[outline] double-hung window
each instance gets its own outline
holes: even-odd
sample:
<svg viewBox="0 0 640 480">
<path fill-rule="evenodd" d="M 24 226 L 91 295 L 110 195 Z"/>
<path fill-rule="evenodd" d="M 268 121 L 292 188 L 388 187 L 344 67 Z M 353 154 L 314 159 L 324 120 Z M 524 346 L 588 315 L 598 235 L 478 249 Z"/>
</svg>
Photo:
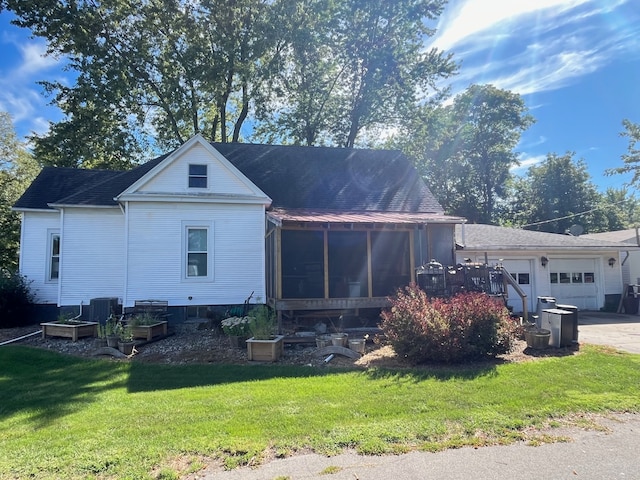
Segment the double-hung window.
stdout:
<svg viewBox="0 0 640 480">
<path fill-rule="evenodd" d="M 209 276 L 209 261 L 210 257 L 209 246 L 209 228 L 197 226 L 186 226 L 186 278 L 205 278 Z"/>
<path fill-rule="evenodd" d="M 207 188 L 207 164 L 189 164 L 189 173 L 188 182 L 189 188 Z"/>
<path fill-rule="evenodd" d="M 48 281 L 57 281 L 59 277 L 60 267 L 60 234 L 57 232 L 49 232 L 48 247 L 49 257 L 47 277 Z"/>
</svg>

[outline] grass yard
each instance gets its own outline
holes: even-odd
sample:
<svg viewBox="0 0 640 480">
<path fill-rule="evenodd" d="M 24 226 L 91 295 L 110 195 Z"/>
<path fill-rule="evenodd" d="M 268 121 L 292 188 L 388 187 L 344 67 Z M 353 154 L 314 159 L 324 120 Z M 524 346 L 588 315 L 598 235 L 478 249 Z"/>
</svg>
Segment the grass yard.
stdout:
<svg viewBox="0 0 640 480">
<path fill-rule="evenodd" d="M 0 347 L 0 478 L 86 479 L 95 478 L 174 478 L 202 467 L 202 458 L 217 458 L 230 468 L 249 462 L 259 462 L 266 451 L 285 456 L 307 447 L 330 456 L 349 446 L 364 454 L 398 453 L 415 449 L 434 450 L 470 445 L 505 443 L 527 438 L 525 428 L 553 422 L 576 412 L 640 411 L 640 355 L 625 354 L 587 345 L 577 355 L 493 366 L 421 369 L 396 371 L 377 370 L 357 371 L 285 366 L 161 365 L 81 359 L 21 346 Z"/>
</svg>

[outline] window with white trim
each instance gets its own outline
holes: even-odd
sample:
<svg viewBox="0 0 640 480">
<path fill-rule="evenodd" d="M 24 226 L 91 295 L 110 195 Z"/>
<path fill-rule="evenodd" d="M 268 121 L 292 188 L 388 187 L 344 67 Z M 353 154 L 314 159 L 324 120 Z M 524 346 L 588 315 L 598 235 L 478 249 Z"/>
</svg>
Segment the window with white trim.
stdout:
<svg viewBox="0 0 640 480">
<path fill-rule="evenodd" d="M 595 276 L 593 272 L 550 272 L 550 283 L 553 284 L 591 284 L 595 282 Z"/>
<path fill-rule="evenodd" d="M 189 164 L 189 171 L 188 184 L 189 188 L 207 188 L 207 164 Z"/>
<path fill-rule="evenodd" d="M 186 227 L 186 278 L 200 278 L 209 276 L 209 227 Z"/>
<path fill-rule="evenodd" d="M 48 241 L 48 260 L 47 277 L 48 281 L 57 281 L 59 277 L 60 263 L 60 234 L 56 231 L 50 231 Z"/>
</svg>

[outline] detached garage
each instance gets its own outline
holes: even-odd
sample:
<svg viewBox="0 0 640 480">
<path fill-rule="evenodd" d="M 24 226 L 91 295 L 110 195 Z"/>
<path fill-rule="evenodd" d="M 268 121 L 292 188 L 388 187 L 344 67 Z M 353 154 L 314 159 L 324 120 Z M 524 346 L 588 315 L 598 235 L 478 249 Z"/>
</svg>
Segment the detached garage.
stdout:
<svg viewBox="0 0 640 480">
<path fill-rule="evenodd" d="M 492 264 L 501 263 L 514 278 L 527 296 L 529 311 L 535 311 L 538 296 L 551 296 L 556 298 L 558 303 L 574 305 L 583 310 L 616 310 L 624 289 L 621 267 L 631 249 L 637 252 L 640 248 L 621 243 L 590 238 L 539 232 L 486 225 L 467 224 L 456 226 L 456 262 L 467 260 Z M 522 310 L 522 301 L 513 289 L 509 287 L 509 303 L 517 313 Z"/>
</svg>

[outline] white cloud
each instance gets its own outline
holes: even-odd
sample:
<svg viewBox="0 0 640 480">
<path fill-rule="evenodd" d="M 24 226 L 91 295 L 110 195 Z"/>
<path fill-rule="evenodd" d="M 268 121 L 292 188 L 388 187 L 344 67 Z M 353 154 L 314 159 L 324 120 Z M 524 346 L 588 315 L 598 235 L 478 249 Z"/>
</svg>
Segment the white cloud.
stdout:
<svg viewBox="0 0 640 480">
<path fill-rule="evenodd" d="M 547 142 L 547 138 L 545 136 L 541 135 L 536 139 L 529 139 L 527 143 L 525 144 L 521 141 L 517 148 L 520 149 L 530 149 L 539 146 L 543 145 Z"/>
<path fill-rule="evenodd" d="M 41 116 L 36 117 L 32 118 L 32 125 L 31 129 L 34 134 L 38 135 L 42 135 L 48 132 L 50 128 L 50 124 L 49 120 Z"/>
<path fill-rule="evenodd" d="M 491 84 L 523 95 L 562 88 L 572 84 L 582 77 L 603 68 L 615 58 L 627 55 L 636 56 L 640 50 L 640 41 L 631 22 L 611 23 L 618 13 L 609 13 L 629 0 L 618 0 L 603 6 L 593 0 L 541 0 L 534 2 L 499 0 L 489 3 L 481 0 L 453 0 L 450 11 L 446 11 L 439 25 L 440 31 L 433 42 L 437 47 L 453 51 L 461 64 L 460 74 L 452 79 L 452 90 L 455 95 L 473 83 Z"/>
<path fill-rule="evenodd" d="M 62 71 L 64 62 L 46 54 L 46 44 L 43 40 L 29 38 L 25 32 L 17 29 L 10 32 L 4 31 L 1 38 L 1 47 L 5 53 L 5 57 L 0 65 L 0 109 L 10 113 L 19 136 L 24 136 L 31 133 L 44 133 L 49 129 L 48 121 L 44 116 L 56 117 L 60 115 L 55 108 L 48 105 L 48 101 L 37 82 L 45 79 L 64 78 Z"/>
<path fill-rule="evenodd" d="M 46 45 L 41 42 L 30 43 L 18 45 L 18 48 L 22 56 L 23 62 L 15 72 L 13 76 L 22 77 L 29 77 L 51 69 L 60 67 L 60 62 L 52 56 L 47 55 Z"/>
<path fill-rule="evenodd" d="M 434 39 L 434 46 L 444 50 L 452 50 L 456 46 L 468 42 L 480 33 L 501 28 L 516 32 L 517 28 L 515 22 L 523 16 L 531 16 L 545 14 L 551 16 L 555 16 L 582 4 L 587 3 L 592 0 L 538 0 L 534 1 L 494 0 L 461 0 L 449 2 L 450 10 L 446 9 L 437 27 L 438 32 Z"/>
<path fill-rule="evenodd" d="M 559 52 L 554 55 L 550 55 L 541 62 L 529 65 L 521 65 L 519 69 L 509 70 L 515 72 L 497 76 L 490 82 L 500 88 L 517 92 L 522 95 L 561 88 L 569 84 L 574 79 L 596 71 L 607 62 L 607 57 L 594 50 L 584 50 L 582 51 L 573 51 Z"/>
<path fill-rule="evenodd" d="M 510 171 L 515 174 L 523 174 L 531 167 L 539 164 L 546 160 L 546 155 L 526 156 L 524 153 L 519 160 L 521 165 L 512 167 Z"/>
<path fill-rule="evenodd" d="M 16 86 L 12 88 L 2 80 L 0 78 L 0 110 L 6 111 L 10 113 L 14 122 L 17 123 L 25 120 L 31 118 L 38 104 L 42 102 L 41 96 L 35 91 L 24 86 Z"/>
</svg>

